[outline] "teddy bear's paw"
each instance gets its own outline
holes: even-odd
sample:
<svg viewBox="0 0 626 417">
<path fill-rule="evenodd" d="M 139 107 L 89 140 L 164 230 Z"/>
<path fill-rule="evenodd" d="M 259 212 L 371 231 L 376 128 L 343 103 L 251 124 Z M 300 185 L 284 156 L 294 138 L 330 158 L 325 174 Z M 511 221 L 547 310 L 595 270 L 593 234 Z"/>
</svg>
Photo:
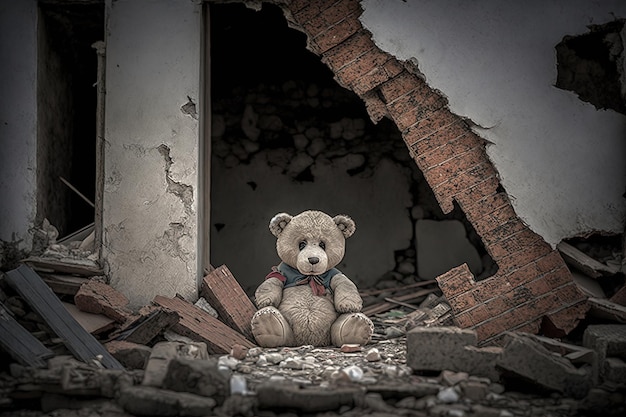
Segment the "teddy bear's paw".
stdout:
<svg viewBox="0 0 626 417">
<path fill-rule="evenodd" d="M 374 331 L 374 326 L 372 322 L 368 317 L 361 313 L 349 313 L 340 315 L 338 319 L 333 324 L 331 328 L 331 335 L 332 341 L 335 346 L 340 346 L 344 344 L 355 344 L 364 345 L 368 343 Z"/>
<path fill-rule="evenodd" d="M 289 346 L 293 345 L 294 336 L 291 327 L 279 311 L 274 307 L 265 307 L 256 312 L 251 319 L 252 332 L 258 345 L 262 347 L 270 347 Z"/>
<path fill-rule="evenodd" d="M 350 298 L 345 298 L 339 301 L 335 301 L 335 308 L 338 313 L 355 313 L 359 312 L 362 308 L 362 302 L 359 302 Z"/>
</svg>

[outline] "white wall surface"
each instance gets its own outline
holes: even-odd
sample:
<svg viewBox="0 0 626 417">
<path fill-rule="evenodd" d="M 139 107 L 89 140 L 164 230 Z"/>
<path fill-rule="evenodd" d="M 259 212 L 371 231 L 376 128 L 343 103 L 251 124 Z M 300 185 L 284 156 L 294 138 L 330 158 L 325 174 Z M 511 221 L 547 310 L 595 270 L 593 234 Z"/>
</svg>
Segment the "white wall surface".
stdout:
<svg viewBox="0 0 626 417">
<path fill-rule="evenodd" d="M 554 246 L 562 239 L 595 231 L 623 233 L 626 214 L 626 200 L 623 196 L 626 186 L 626 116 L 610 110 L 598 110 L 591 104 L 583 102 L 574 93 L 555 88 L 557 69 L 555 46 L 566 36 L 587 33 L 589 24 L 603 24 L 626 16 L 626 2 L 617 0 L 597 2 L 578 0 L 511 2 L 492 0 L 465 1 L 459 0 L 427 0 L 413 1 L 363 0 L 364 13 L 360 18 L 379 47 L 402 60 L 415 60 L 429 85 L 448 98 L 451 111 L 478 124 L 475 132 L 492 143 L 487 150 L 517 213 L 533 230 Z"/>
<path fill-rule="evenodd" d="M 198 120 L 181 110 L 190 97 L 199 113 L 201 47 L 201 6 L 200 2 L 164 0 L 146 1 L 117 0 L 106 2 L 107 37 L 105 185 L 103 214 L 104 238 L 103 256 L 108 266 L 112 285 L 129 297 L 133 306 L 146 305 L 157 295 L 172 296 L 179 293 L 193 302 L 197 296 L 197 250 L 198 182 L 197 178 L 199 129 Z M 185 197 L 180 191 L 188 192 Z"/>
<path fill-rule="evenodd" d="M 36 210 L 36 152 L 37 134 L 36 123 L 37 119 L 36 96 L 37 66 L 37 5 L 34 0 L 4 2 L 0 4 L 0 88 L 2 96 L 0 100 L 0 241 L 19 242 L 19 248 L 30 250 L 33 235 L 29 231 L 34 225 Z"/>
</svg>

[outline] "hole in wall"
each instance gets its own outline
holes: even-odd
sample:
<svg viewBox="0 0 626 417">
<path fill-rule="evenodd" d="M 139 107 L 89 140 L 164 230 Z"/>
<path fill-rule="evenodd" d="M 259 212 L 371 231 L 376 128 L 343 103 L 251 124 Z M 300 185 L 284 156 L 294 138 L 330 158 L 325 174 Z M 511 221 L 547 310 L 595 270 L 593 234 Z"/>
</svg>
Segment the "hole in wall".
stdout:
<svg viewBox="0 0 626 417">
<path fill-rule="evenodd" d="M 89 200 L 94 203 L 96 166 L 95 159 L 96 127 L 96 103 L 97 55 L 91 44 L 104 38 L 104 1 L 77 2 L 69 1 L 40 1 L 39 6 L 38 31 L 38 90 L 37 94 L 38 122 L 38 137 L 37 224 L 46 218 L 58 229 L 60 238 L 94 222 L 94 208 L 60 179 L 61 177 Z"/>
<path fill-rule="evenodd" d="M 357 231 L 346 243 L 346 256 L 338 267 L 360 287 L 386 288 L 432 278 L 420 273 L 419 258 L 423 264 L 438 264 L 442 254 L 420 253 L 417 240 L 420 222 L 457 222 L 465 239 L 477 243 L 460 208 L 444 216 L 424 177 L 410 157 L 399 130 L 390 120 L 384 119 L 375 125 L 371 122 L 361 99 L 335 82 L 333 74 L 317 56 L 306 50 L 306 35 L 287 27 L 282 11 L 276 6 L 264 3 L 260 11 L 251 10 L 240 4 L 211 4 L 211 137 L 211 221 L 214 226 L 211 235 L 211 263 L 216 266 L 226 264 L 250 295 L 272 267 L 280 262 L 275 247 L 275 239 L 268 230 L 268 222 L 275 214 L 283 211 L 295 214 L 307 209 L 319 209 L 331 215 L 348 214 L 356 221 Z M 480 264 L 472 269 L 477 276 L 492 265 L 482 266 L 484 250 L 478 238 L 479 249 L 472 248 Z M 437 225 L 430 224 L 425 236 L 438 233 Z"/>
<path fill-rule="evenodd" d="M 588 102 L 600 109 L 612 109 L 626 115 L 626 82 L 623 81 L 626 76 L 623 72 L 624 64 L 624 47 L 622 34 L 626 20 L 621 19 L 601 25 L 590 25 L 588 33 L 576 36 L 565 36 L 561 42 L 556 45 L 557 59 L 557 74 L 556 87 L 575 92 L 581 100 Z"/>
</svg>

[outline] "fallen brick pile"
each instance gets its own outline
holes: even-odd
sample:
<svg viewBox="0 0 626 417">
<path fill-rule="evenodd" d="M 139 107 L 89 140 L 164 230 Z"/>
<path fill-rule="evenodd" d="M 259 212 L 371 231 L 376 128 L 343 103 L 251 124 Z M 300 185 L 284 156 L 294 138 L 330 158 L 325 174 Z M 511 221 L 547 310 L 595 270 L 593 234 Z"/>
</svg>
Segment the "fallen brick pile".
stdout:
<svg viewBox="0 0 626 417">
<path fill-rule="evenodd" d="M 72 299 L 78 309 L 107 317 L 115 324 L 97 335 L 112 360 L 107 363 L 101 354 L 82 359 L 67 346 L 69 342 L 46 325 L 46 319 L 29 310 L 28 300 L 12 293 L 6 278 L 0 280 L 1 297 L 7 313 L 2 316 L 4 324 L 16 316 L 22 324 L 37 323 L 29 329 L 46 344 L 32 365 L 23 357 L 9 359 L 0 376 L 0 417 L 70 415 L 70 409 L 78 409 L 76 416 L 181 415 L 277 415 L 284 412 L 303 414 L 380 415 L 384 413 L 424 416 L 457 415 L 503 416 L 508 415 L 574 415 L 596 412 L 602 415 L 623 415 L 626 390 L 626 324 L 592 324 L 585 328 L 581 346 L 529 334 L 509 332 L 500 346 L 479 346 L 476 331 L 442 324 L 449 323 L 450 309 L 441 298 L 429 293 L 417 309 L 399 318 L 398 310 L 372 316 L 377 326 L 377 337 L 365 347 L 345 346 L 338 348 L 314 348 L 310 346 L 263 350 L 252 343 L 246 316 L 254 312 L 250 299 L 238 289 L 221 281 L 234 279 L 224 265 L 207 274 L 201 292 L 209 307 L 200 307 L 177 297 L 156 297 L 153 304 L 132 313 L 124 296 L 95 278 L 82 284 Z M 83 339 L 84 330 L 70 333 Z M 53 292 L 47 303 L 55 304 Z M 33 277 L 26 269 L 20 272 Z"/>
</svg>

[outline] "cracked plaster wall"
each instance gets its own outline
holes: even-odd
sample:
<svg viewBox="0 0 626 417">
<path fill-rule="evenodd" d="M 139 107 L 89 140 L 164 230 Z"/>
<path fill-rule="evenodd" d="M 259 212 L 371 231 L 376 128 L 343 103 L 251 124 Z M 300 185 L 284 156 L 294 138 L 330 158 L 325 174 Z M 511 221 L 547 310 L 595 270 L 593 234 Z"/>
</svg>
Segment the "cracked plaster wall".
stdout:
<svg viewBox="0 0 626 417">
<path fill-rule="evenodd" d="M 36 94 L 37 66 L 37 5 L 35 1 L 21 1 L 17 2 L 4 2 L 0 8 L 0 59 L 2 60 L 0 82 L 2 97 L 0 101 L 0 179 L 0 266 L 5 262 L 5 256 L 13 255 L 4 251 L 29 250 L 32 243 L 31 229 L 35 221 L 36 211 L 36 179 L 37 165 L 36 154 L 37 132 Z"/>
<path fill-rule="evenodd" d="M 106 2 L 107 30 L 105 187 L 103 201 L 104 259 L 112 285 L 126 295 L 134 306 L 147 305 L 156 295 L 173 296 L 177 293 L 193 301 L 197 297 L 198 195 L 199 124 L 196 110 L 200 89 L 201 47 L 201 5 L 196 2 L 180 2 L 162 1 L 142 2 L 119 0 Z"/>
<path fill-rule="evenodd" d="M 451 111 L 474 122 L 476 133 L 492 143 L 486 148 L 519 217 L 554 247 L 561 239 L 596 231 L 623 233 L 626 214 L 626 201 L 623 196 L 626 185 L 625 142 L 626 117 L 611 110 L 598 110 L 591 104 L 582 102 L 574 93 L 555 88 L 557 70 L 555 46 L 566 36 L 586 33 L 588 24 L 602 24 L 626 16 L 626 4 L 622 1 L 593 2 L 571 1 L 516 3 L 485 0 L 470 2 L 456 0 L 407 2 L 375 0 L 363 0 L 364 12 L 360 19 L 379 47 L 400 59 L 415 61 L 429 85 L 447 97 Z"/>
</svg>

